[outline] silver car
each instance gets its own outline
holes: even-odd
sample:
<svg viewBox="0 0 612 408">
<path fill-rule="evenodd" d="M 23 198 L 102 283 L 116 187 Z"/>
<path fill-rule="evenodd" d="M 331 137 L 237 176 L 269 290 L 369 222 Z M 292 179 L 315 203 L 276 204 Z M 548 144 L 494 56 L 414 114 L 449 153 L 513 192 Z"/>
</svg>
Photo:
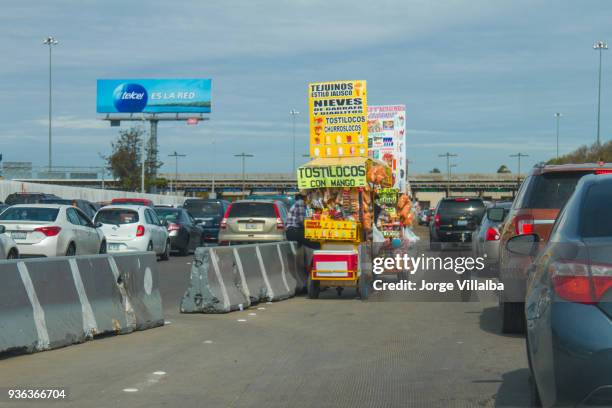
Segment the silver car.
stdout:
<svg viewBox="0 0 612 408">
<path fill-rule="evenodd" d="M 285 228 L 285 224 L 288 213 L 286 207 L 281 201 L 263 200 L 242 200 L 230 204 L 226 213 L 220 224 L 219 239 L 219 244 L 224 245 L 246 243 L 267 242 L 286 241 Z"/>
<path fill-rule="evenodd" d="M 6 233 L 16 242 L 20 257 L 44 257 L 67 256 L 106 253 L 106 241 L 103 232 L 93 224 L 91 220 L 78 208 L 66 205 L 48 204 L 23 204 L 10 207 L 0 214 L 0 225 L 4 226 Z"/>
<path fill-rule="evenodd" d="M 489 207 L 482 218 L 481 222 L 472 235 L 472 252 L 474 257 L 484 257 L 485 268 L 480 274 L 484 276 L 497 276 L 499 269 L 499 256 L 500 228 L 504 222 L 512 205 L 512 202 L 498 202 Z"/>
</svg>

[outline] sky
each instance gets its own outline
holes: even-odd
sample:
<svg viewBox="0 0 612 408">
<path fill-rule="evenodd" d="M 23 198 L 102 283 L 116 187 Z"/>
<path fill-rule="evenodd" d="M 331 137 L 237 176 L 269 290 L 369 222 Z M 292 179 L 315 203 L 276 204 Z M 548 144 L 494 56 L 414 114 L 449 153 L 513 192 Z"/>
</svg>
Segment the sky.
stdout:
<svg viewBox="0 0 612 408">
<path fill-rule="evenodd" d="M 101 166 L 119 132 L 95 113 L 96 78 L 212 78 L 213 87 L 211 120 L 191 127 L 182 122 L 161 122 L 158 135 L 162 171 L 174 171 L 174 160 L 167 155 L 175 151 L 188 155 L 179 161 L 180 172 L 240 172 L 240 160 L 233 155 L 244 152 L 255 155 L 247 161 L 247 172 L 289 172 L 292 167 L 292 126 L 290 110 L 296 108 L 297 163 L 308 160 L 301 155 L 308 152 L 307 83 L 347 79 L 367 80 L 369 105 L 406 104 L 407 113 L 407 151 L 411 173 L 424 173 L 435 167 L 445 170 L 446 160 L 437 156 L 447 152 L 456 154 L 454 172 L 495 172 L 502 163 L 516 171 L 517 162 L 508 155 L 524 152 L 523 169 L 555 156 L 555 112 L 560 112 L 560 154 L 596 140 L 598 54 L 592 47 L 595 40 L 612 40 L 612 7 L 608 0 L 571 1 L 567 0 L 408 0 L 348 1 L 314 0 L 271 1 L 199 0 L 96 1 L 88 0 L 21 1 L 3 0 L 0 15 L 0 150 L 4 161 L 30 161 L 39 166 L 47 165 L 48 50 L 41 40 L 51 34 L 61 42 L 53 48 L 53 163 L 62 166 Z M 612 137 L 612 53 L 604 51 L 602 76 L 601 136 L 604 141 Z"/>
</svg>

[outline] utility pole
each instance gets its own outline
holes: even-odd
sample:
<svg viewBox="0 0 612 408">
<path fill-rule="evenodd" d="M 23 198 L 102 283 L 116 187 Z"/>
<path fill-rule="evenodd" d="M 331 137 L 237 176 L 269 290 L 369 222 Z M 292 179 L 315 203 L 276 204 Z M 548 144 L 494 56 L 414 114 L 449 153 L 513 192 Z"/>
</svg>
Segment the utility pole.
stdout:
<svg viewBox="0 0 612 408">
<path fill-rule="evenodd" d="M 562 116 L 562 114 L 558 112 L 554 114 L 554 115 L 556 119 L 556 159 L 559 159 L 559 125 L 560 119 Z"/>
<path fill-rule="evenodd" d="M 49 174 L 52 170 L 52 48 L 59 43 L 54 37 L 50 36 L 43 40 L 43 45 L 48 45 L 49 51 L 49 80 L 48 87 L 49 85 L 48 114 L 48 168 Z"/>
<path fill-rule="evenodd" d="M 175 194 L 177 190 L 178 176 L 178 158 L 181 157 L 186 157 L 186 155 L 184 154 L 178 154 L 175 150 L 174 153 L 167 156 L 171 157 L 175 157 L 175 169 L 174 188 L 174 189 Z M 171 183 L 170 191 L 172 192 L 173 188 Z"/>
<path fill-rule="evenodd" d="M 518 160 L 518 179 L 517 179 L 520 185 L 521 171 L 521 158 L 525 157 L 529 157 L 529 155 L 525 154 L 521 153 L 523 152 L 519 152 L 516 154 L 511 155 L 508 157 L 514 158 L 515 156 Z"/>
<path fill-rule="evenodd" d="M 210 196 L 209 194 L 209 198 L 216 199 L 215 181 L 216 169 L 216 139 L 214 135 L 213 136 L 212 142 L 213 146 L 213 158 L 212 165 L 213 163 L 212 174 L 212 190 Z"/>
<path fill-rule="evenodd" d="M 297 110 L 293 109 L 290 112 L 290 113 L 292 117 L 292 172 L 295 173 L 296 171 L 296 142 L 295 125 L 296 117 L 299 113 Z"/>
<path fill-rule="evenodd" d="M 447 152 L 447 153 L 443 154 L 439 154 L 438 157 L 446 157 L 447 173 L 447 197 L 450 196 L 450 188 L 451 190 L 450 183 L 451 183 L 450 178 L 451 174 L 450 165 L 450 158 L 453 157 L 458 157 L 458 155 Z"/>
<path fill-rule="evenodd" d="M 594 43 L 593 48 L 599 52 L 599 72 L 598 79 L 599 77 L 598 84 L 598 100 L 597 123 L 597 145 L 600 146 L 600 123 L 601 101 L 601 90 L 602 68 L 602 51 L 607 50 L 608 48 L 607 42 L 603 41 L 598 41 Z"/>
<path fill-rule="evenodd" d="M 243 194 L 245 194 L 246 188 L 245 168 L 245 159 L 248 157 L 254 157 L 254 155 L 249 154 L 245 154 L 243 151 L 243 153 L 233 155 L 236 157 L 241 157 L 242 161 L 242 181 L 243 187 L 242 185 Z"/>
</svg>

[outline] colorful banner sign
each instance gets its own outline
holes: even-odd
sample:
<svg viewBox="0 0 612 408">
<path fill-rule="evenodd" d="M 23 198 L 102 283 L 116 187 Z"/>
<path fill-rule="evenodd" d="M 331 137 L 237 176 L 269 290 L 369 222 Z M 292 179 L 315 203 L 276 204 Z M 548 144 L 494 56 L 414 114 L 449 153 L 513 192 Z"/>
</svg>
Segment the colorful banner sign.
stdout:
<svg viewBox="0 0 612 408">
<path fill-rule="evenodd" d="M 357 187 L 364 187 L 366 184 L 366 164 L 360 165 L 333 165 L 316 167 L 314 166 L 305 166 L 298 168 L 297 174 L 298 180 L 298 189 L 324 188 Z"/>
<path fill-rule="evenodd" d="M 368 134 L 369 156 L 372 158 L 383 161 L 389 165 L 393 173 L 393 186 L 402 192 L 406 192 L 406 141 L 405 118 L 405 105 L 386 105 L 382 106 L 368 106 Z"/>
<path fill-rule="evenodd" d="M 343 81 L 316 83 L 308 84 L 310 124 L 310 158 L 327 157 L 368 157 L 368 141 L 366 81 L 358 80 L 356 81 Z"/>
<path fill-rule="evenodd" d="M 98 79 L 97 84 L 97 113 L 211 113 L 211 79 Z"/>
</svg>

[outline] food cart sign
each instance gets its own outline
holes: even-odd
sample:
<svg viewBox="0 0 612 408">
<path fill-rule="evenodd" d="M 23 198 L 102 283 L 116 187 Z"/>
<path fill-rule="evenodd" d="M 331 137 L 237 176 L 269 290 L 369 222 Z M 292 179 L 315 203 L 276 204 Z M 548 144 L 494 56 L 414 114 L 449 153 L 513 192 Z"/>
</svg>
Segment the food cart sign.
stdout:
<svg viewBox="0 0 612 408">
<path fill-rule="evenodd" d="M 383 188 L 378 191 L 378 196 L 376 201 L 378 205 L 382 205 L 382 204 L 386 205 L 393 206 L 397 204 L 398 196 L 399 189 L 395 188 Z"/>
<path fill-rule="evenodd" d="M 366 165 L 365 162 L 362 164 L 342 164 L 323 166 L 304 166 L 297 169 L 298 189 L 329 188 L 343 188 L 362 187 L 366 186 Z"/>
<path fill-rule="evenodd" d="M 360 80 L 351 81 L 343 81 L 312 83 L 308 84 L 310 125 L 310 158 L 335 157 L 368 157 L 368 141 L 366 81 Z"/>
</svg>

